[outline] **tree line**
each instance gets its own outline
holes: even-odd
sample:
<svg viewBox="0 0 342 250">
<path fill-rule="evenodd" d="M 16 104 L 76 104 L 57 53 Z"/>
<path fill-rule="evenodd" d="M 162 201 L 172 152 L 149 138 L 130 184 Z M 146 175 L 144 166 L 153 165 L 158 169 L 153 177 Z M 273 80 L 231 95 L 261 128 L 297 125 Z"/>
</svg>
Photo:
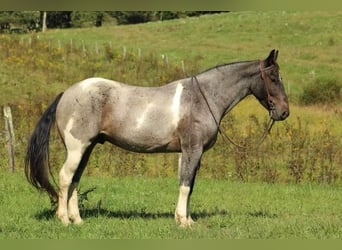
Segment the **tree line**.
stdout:
<svg viewBox="0 0 342 250">
<path fill-rule="evenodd" d="M 0 33 L 19 33 L 33 31 L 40 32 L 38 31 L 43 31 L 47 28 L 66 28 L 97 27 L 107 24 L 134 24 L 155 21 L 160 21 L 172 19 L 218 13 L 223 11 L 0 11 Z"/>
</svg>

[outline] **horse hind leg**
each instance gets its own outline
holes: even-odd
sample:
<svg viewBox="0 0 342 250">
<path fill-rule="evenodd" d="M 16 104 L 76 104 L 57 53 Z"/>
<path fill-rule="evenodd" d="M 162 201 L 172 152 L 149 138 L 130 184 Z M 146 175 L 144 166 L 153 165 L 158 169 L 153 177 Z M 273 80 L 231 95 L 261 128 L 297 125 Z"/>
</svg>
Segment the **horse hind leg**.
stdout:
<svg viewBox="0 0 342 250">
<path fill-rule="evenodd" d="M 69 218 L 70 218 L 68 210 L 68 203 L 70 203 L 70 211 L 72 220 L 76 223 L 81 223 L 82 221 L 79 215 L 78 206 L 76 208 L 75 204 L 77 204 L 77 193 L 76 191 L 77 183 L 73 180 L 78 168 L 82 162 L 83 155 L 90 144 L 90 142 L 85 143 L 78 139 L 73 136 L 70 132 L 71 128 L 70 129 L 69 124 L 64 132 L 64 141 L 66 146 L 67 152 L 66 159 L 61 170 L 59 174 L 59 191 L 58 206 L 56 214 L 63 224 L 68 225 L 70 222 Z"/>
<path fill-rule="evenodd" d="M 61 170 L 59 174 L 59 191 L 58 206 L 56 214 L 61 221 L 64 225 L 68 225 L 70 222 L 68 212 L 68 203 L 71 186 L 73 176 L 80 162 L 82 157 L 82 153 L 81 149 L 68 150 L 66 159 Z"/>
<path fill-rule="evenodd" d="M 68 213 L 69 219 L 73 221 L 73 223 L 77 224 L 81 224 L 84 222 L 83 221 L 80 215 L 78 204 L 78 196 L 77 187 L 84 170 L 89 159 L 89 157 L 96 143 L 92 143 L 86 150 L 82 157 L 82 158 L 76 171 L 72 179 L 72 182 L 69 189 L 68 194 L 69 199 L 68 202 Z"/>
</svg>

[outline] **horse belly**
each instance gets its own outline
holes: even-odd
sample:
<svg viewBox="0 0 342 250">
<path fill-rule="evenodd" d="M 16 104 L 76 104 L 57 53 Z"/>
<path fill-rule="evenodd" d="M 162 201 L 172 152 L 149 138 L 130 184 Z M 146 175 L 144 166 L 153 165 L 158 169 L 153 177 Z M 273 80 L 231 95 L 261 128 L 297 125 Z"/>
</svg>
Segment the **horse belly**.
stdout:
<svg viewBox="0 0 342 250">
<path fill-rule="evenodd" d="M 176 132 L 176 127 L 168 123 L 165 115 L 149 114 L 142 112 L 144 111 L 132 113 L 128 111 L 124 112 L 121 110 L 120 114 L 114 112 L 110 114 L 114 115 L 109 119 L 108 115 L 103 121 L 101 134 L 105 135 L 105 139 L 115 145 L 131 151 L 142 152 L 161 152 L 178 151 L 179 147 Z"/>
<path fill-rule="evenodd" d="M 130 151 L 145 153 L 162 152 L 179 152 L 180 150 L 179 141 L 176 136 L 171 134 L 167 136 L 159 132 L 151 130 L 136 130 L 132 129 L 130 130 L 126 130 L 118 131 L 118 133 L 112 134 L 107 134 L 106 139 L 108 141 L 115 145 Z"/>
</svg>

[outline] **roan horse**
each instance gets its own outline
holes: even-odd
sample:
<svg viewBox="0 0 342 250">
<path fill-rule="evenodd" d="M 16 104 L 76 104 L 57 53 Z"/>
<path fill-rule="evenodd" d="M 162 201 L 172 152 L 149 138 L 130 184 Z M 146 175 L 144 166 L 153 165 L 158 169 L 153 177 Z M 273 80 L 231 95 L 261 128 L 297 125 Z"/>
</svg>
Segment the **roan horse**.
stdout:
<svg viewBox="0 0 342 250">
<path fill-rule="evenodd" d="M 193 190 L 196 173 L 200 166 L 202 154 L 214 145 L 219 129 L 219 124 L 223 117 L 238 103 L 252 93 L 269 112 L 271 118 L 275 121 L 285 120 L 289 115 L 289 108 L 288 99 L 285 93 L 277 62 L 278 51 L 272 50 L 266 60 L 258 60 L 228 63 L 211 68 L 195 76 L 177 80 L 160 87 L 145 87 L 131 86 L 118 82 L 101 78 L 92 78 L 81 81 L 68 88 L 65 92 L 58 95 L 39 120 L 30 139 L 25 160 L 25 171 L 28 181 L 37 189 L 47 191 L 51 199 L 58 202 L 57 217 L 66 225 L 72 222 L 76 224 L 82 223 L 78 206 L 77 187 L 92 150 L 97 143 L 109 142 L 127 150 L 143 153 L 166 152 L 179 152 L 179 197 L 175 212 L 175 221 L 182 226 L 189 226 L 193 223 L 189 211 L 189 200 Z M 55 120 L 59 132 L 67 151 L 67 155 L 63 166 L 59 174 L 59 189 L 58 194 L 49 180 L 50 173 L 49 156 L 49 143 L 50 129 Z"/>
</svg>

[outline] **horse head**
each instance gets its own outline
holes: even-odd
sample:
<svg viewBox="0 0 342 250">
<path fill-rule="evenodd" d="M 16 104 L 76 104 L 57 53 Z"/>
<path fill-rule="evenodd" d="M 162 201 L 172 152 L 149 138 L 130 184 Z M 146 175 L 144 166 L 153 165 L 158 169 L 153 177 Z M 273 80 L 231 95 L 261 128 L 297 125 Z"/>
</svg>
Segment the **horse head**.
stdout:
<svg viewBox="0 0 342 250">
<path fill-rule="evenodd" d="M 288 98 L 285 92 L 281 76 L 279 70 L 279 66 L 276 61 L 278 56 L 278 50 L 272 50 L 269 55 L 265 60 L 260 61 L 259 66 L 260 75 L 256 82 L 258 86 L 254 89 L 253 93 L 264 107 L 268 110 L 271 118 L 276 121 L 285 120 L 289 115 L 289 107 Z"/>
</svg>

